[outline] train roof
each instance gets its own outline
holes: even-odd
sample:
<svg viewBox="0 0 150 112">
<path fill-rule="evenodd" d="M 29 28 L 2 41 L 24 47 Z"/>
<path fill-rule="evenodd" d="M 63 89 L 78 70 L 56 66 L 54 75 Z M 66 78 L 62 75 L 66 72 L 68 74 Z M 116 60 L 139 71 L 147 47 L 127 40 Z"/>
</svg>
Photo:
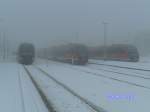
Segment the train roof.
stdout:
<svg viewBox="0 0 150 112">
<path fill-rule="evenodd" d="M 21 43 L 19 47 L 22 48 L 20 47 L 26 48 L 31 47 L 29 48 L 34 48 L 34 45 L 30 43 L 22 43 L 22 45 Z"/>
<path fill-rule="evenodd" d="M 33 44 L 29 43 L 24 43 L 20 44 L 20 46 L 18 48 L 19 52 L 30 51 L 34 52 L 35 49 Z"/>
</svg>

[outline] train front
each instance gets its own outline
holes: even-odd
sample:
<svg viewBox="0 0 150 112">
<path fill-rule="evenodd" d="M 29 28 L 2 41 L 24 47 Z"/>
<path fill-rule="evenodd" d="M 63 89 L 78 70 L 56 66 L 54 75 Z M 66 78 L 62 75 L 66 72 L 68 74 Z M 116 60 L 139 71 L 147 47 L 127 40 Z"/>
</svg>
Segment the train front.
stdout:
<svg viewBox="0 0 150 112">
<path fill-rule="evenodd" d="M 82 45 L 76 45 L 75 47 L 74 45 L 73 53 L 72 57 L 73 55 L 72 59 L 74 60 L 73 63 L 73 64 L 84 65 L 88 62 L 88 50 L 86 46 Z"/>
<path fill-rule="evenodd" d="M 19 47 L 18 56 L 19 63 L 27 65 L 29 65 L 33 63 L 35 55 L 35 49 L 33 45 L 32 44 L 24 43 L 25 44 L 21 44 Z"/>
</svg>

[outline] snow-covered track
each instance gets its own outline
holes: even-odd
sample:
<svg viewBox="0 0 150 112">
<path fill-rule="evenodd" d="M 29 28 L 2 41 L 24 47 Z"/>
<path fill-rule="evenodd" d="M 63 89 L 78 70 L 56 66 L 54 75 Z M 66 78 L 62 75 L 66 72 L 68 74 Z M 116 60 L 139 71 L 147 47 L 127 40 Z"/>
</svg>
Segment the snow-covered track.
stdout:
<svg viewBox="0 0 150 112">
<path fill-rule="evenodd" d="M 21 98 L 22 108 L 23 112 L 26 112 L 25 103 L 24 94 L 23 96 L 23 91 L 22 82 L 20 74 L 18 74 L 19 84 L 20 92 Z"/>
<path fill-rule="evenodd" d="M 43 75 L 47 76 L 49 78 L 55 82 L 66 90 L 74 96 L 81 100 L 82 102 L 88 106 L 89 106 L 89 109 L 90 107 L 93 111 L 94 112 L 108 112 L 106 110 L 98 106 L 91 102 L 87 99 L 81 96 L 73 90 L 63 83 L 59 81 L 51 75 L 45 71 L 41 68 L 36 66 L 34 66 L 35 68 L 39 70 L 39 71 L 43 73 Z"/>
<path fill-rule="evenodd" d="M 56 111 L 52 105 L 52 104 L 48 99 L 40 87 L 36 81 L 36 79 L 35 81 L 31 74 L 29 70 L 28 71 L 27 67 L 23 66 L 26 72 L 30 78 L 31 80 L 38 92 L 41 97 L 41 98 L 43 101 L 49 112 L 56 112 Z"/>
<path fill-rule="evenodd" d="M 120 83 L 124 83 L 129 84 L 129 85 L 138 87 L 143 88 L 150 90 L 150 87 L 145 85 L 140 84 L 133 82 L 121 79 L 110 76 L 107 76 L 101 73 L 97 73 L 92 71 L 93 70 L 88 68 L 88 70 L 86 70 L 80 67 L 79 67 L 65 66 L 67 67 L 78 71 L 86 73 L 88 75 L 92 75 L 105 78 L 108 79 L 120 82 Z"/>
<path fill-rule="evenodd" d="M 99 68 L 92 67 L 88 67 L 88 68 L 98 70 L 100 70 L 113 73 L 119 74 L 132 77 L 136 77 L 148 80 L 150 80 L 150 77 L 146 77 L 148 76 L 143 74 L 145 73 L 142 74 L 140 73 L 133 74 L 131 73 L 126 73 L 114 70 L 107 69 Z M 138 75 L 137 76 L 137 74 L 138 74 Z"/>
<path fill-rule="evenodd" d="M 108 66 L 109 66 L 117 68 L 121 68 L 133 70 L 144 71 L 150 72 L 150 70 L 148 69 L 137 68 L 124 66 L 121 66 L 109 64 L 104 64 L 92 62 L 87 63 L 90 64 L 99 65 Z"/>
</svg>

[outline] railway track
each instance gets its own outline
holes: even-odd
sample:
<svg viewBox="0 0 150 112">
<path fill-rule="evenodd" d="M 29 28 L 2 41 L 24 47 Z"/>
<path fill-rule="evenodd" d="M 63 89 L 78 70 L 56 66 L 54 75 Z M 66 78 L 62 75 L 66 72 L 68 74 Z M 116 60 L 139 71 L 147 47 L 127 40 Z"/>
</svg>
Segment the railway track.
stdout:
<svg viewBox="0 0 150 112">
<path fill-rule="evenodd" d="M 57 112 L 55 108 L 53 106 L 50 100 L 49 101 L 47 97 L 40 87 L 36 81 L 32 76 L 30 72 L 27 68 L 28 67 L 23 66 L 23 67 L 30 78 L 35 87 L 39 94 L 42 100 L 47 108 L 49 112 Z"/>
<path fill-rule="evenodd" d="M 120 66 L 116 65 L 104 64 L 97 63 L 89 62 L 88 64 L 100 65 L 113 67 L 117 68 L 121 68 L 133 70 L 144 71 L 150 72 L 150 70 L 148 69 L 144 69 L 131 67 Z"/>
<path fill-rule="evenodd" d="M 137 87 L 144 88 L 150 90 L 150 87 L 146 85 L 144 85 L 130 81 L 125 80 L 116 78 L 109 76 L 107 76 L 101 73 L 96 73 L 91 71 L 94 69 L 88 68 L 90 71 L 83 69 L 80 67 L 72 65 L 71 66 L 67 64 L 57 62 L 63 66 L 65 65 L 65 67 L 71 68 L 71 69 L 86 73 L 88 75 L 92 75 L 108 79 L 120 82 L 121 83 L 129 84 L 129 85 Z M 113 71 L 109 70 L 107 71 L 106 69 L 106 72 L 108 72 L 117 74 L 124 75 L 132 77 L 136 77 L 146 80 L 150 80 L 150 77 L 146 77 L 133 74 L 128 74 L 120 72 Z M 118 68 L 118 67 L 116 67 L 114 68 Z M 122 67 L 119 67 L 119 69 L 120 68 Z"/>
<path fill-rule="evenodd" d="M 83 69 L 79 67 L 69 66 L 66 67 L 73 69 L 74 70 L 75 70 L 86 73 L 88 75 L 94 75 L 95 76 L 104 78 L 112 80 L 117 81 L 121 83 L 129 84 L 129 85 L 142 88 L 150 90 L 150 87 L 145 85 L 140 84 L 133 82 L 132 82 L 125 80 L 120 79 L 109 76 L 107 76 L 101 73 L 96 73 L 91 71 L 93 70 L 88 68 L 90 71 Z M 132 77 L 136 77 L 148 80 L 150 79 L 147 77 L 142 77 L 134 75 L 133 74 Z M 126 75 L 124 74 L 120 73 L 122 74 L 120 75 Z M 113 74 L 114 72 L 115 71 L 112 72 Z M 131 76 L 132 75 L 128 74 L 129 75 Z M 110 72 L 112 71 L 108 71 Z M 120 74 L 119 72 L 118 74 Z"/>
<path fill-rule="evenodd" d="M 144 79 L 149 80 L 150 80 L 150 77 L 146 77 L 146 75 L 139 73 L 134 74 L 130 73 L 126 73 L 118 71 L 111 70 L 109 69 L 105 69 L 92 67 L 88 67 L 88 68 L 98 70 L 104 71 L 112 73 L 120 74 L 126 76 L 135 77 Z"/>
<path fill-rule="evenodd" d="M 26 112 L 25 103 L 24 95 L 22 83 L 21 77 L 19 72 L 18 76 L 19 86 L 21 99 L 22 109 L 23 112 Z"/>
<path fill-rule="evenodd" d="M 48 78 L 52 80 L 57 84 L 63 88 L 77 98 L 86 105 L 94 111 L 91 112 L 107 112 L 106 110 L 96 105 L 92 102 L 91 102 L 87 99 L 83 97 L 78 94 L 73 90 L 66 85 L 59 81 L 51 75 L 42 69 L 36 66 L 33 67 L 35 68 L 44 75 Z M 46 96 L 39 87 L 37 82 L 34 79 L 31 74 L 29 70 L 25 67 L 24 67 L 31 79 L 34 84 L 41 95 L 42 98 L 45 103 L 46 104 L 50 111 L 52 108 L 52 112 L 57 112 L 53 110 L 56 110 L 54 109 L 53 108 L 51 105 L 51 102 L 48 101 L 46 97 Z"/>
</svg>

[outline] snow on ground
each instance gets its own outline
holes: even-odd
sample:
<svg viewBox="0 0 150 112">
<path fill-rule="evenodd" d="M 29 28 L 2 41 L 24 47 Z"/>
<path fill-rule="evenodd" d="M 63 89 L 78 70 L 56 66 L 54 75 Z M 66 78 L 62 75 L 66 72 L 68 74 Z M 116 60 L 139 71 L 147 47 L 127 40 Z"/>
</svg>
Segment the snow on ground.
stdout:
<svg viewBox="0 0 150 112">
<path fill-rule="evenodd" d="M 150 86 L 150 74 L 146 74 L 149 72 L 142 71 L 142 73 L 140 73 L 132 72 L 134 71 L 129 69 L 115 68 L 111 67 L 107 66 L 109 67 L 98 65 L 90 65 L 90 64 L 86 66 L 77 67 L 79 66 L 72 66 L 72 69 L 75 69 L 73 68 L 83 71 L 87 71 L 101 75 L 102 73 L 102 75 L 105 74 L 105 76 L 111 77 L 126 81 L 133 82 L 139 84 L 143 84 L 141 85 L 149 86 L 150 88 L 149 84 Z M 140 77 L 141 75 L 142 77 L 142 78 Z M 135 76 L 130 76 L 133 75 Z M 143 79 L 146 78 L 148 79 Z M 114 70 L 111 70 L 112 69 Z"/>
<path fill-rule="evenodd" d="M 149 111 L 150 97 L 150 90 L 148 89 L 143 88 L 129 85 L 129 84 L 122 83 L 112 80 L 96 76 L 86 73 L 79 71 L 76 69 L 73 70 L 73 69 L 69 67 L 73 65 L 59 63 L 59 62 L 48 61 L 47 63 L 42 63 L 38 65 L 40 67 L 49 73 L 58 80 L 65 84 L 79 94 L 92 102 L 98 106 L 103 108 L 109 112 L 145 112 Z M 108 71 L 107 73 L 103 71 L 96 71 L 104 75 L 108 75 Z M 114 74 L 109 74 L 110 77 L 112 75 L 114 78 Z M 129 81 L 135 80 L 134 81 L 138 79 L 131 78 L 133 79 Z M 150 82 L 146 82 L 146 84 L 148 83 Z M 95 73 L 95 70 L 93 70 L 94 71 Z"/>
<path fill-rule="evenodd" d="M 109 77 L 115 78 L 117 79 L 126 81 L 135 83 L 141 85 L 146 86 L 150 88 L 150 74 L 145 76 L 144 73 L 145 73 L 144 71 L 142 75 L 140 74 L 138 74 L 134 73 L 134 74 L 131 72 L 129 72 L 133 70 L 125 70 L 120 73 L 124 73 L 126 74 L 114 73 L 114 72 L 118 72 L 116 71 L 120 72 L 120 68 L 117 69 L 119 70 L 115 69 L 117 70 L 113 70 L 113 73 L 111 72 L 107 72 L 112 70 L 109 69 L 109 66 L 108 68 L 103 66 L 102 67 L 98 67 L 98 66 L 96 67 L 101 69 L 96 69 L 96 68 L 95 66 L 91 68 L 91 65 L 87 65 L 87 67 L 74 67 L 72 68 L 77 68 L 77 69 L 85 71 L 85 70 L 91 72 L 101 75 L 101 74 L 106 76 Z M 138 77 L 132 76 L 130 75 L 143 76 L 144 78 Z M 143 79 L 146 78 L 149 78 L 147 79 Z M 124 75 L 127 74 L 129 75 Z"/>
<path fill-rule="evenodd" d="M 150 83 L 149 80 L 120 75 L 115 73 L 108 72 L 101 70 L 95 70 L 100 68 L 101 69 L 110 70 L 137 75 L 145 76 L 150 78 L 149 72 L 144 72 L 114 68 L 105 66 L 95 65 L 90 64 L 85 66 L 77 66 L 51 61 L 41 60 L 35 64 L 49 73 L 58 80 L 66 85 L 83 97 L 94 103 L 96 105 L 103 108 L 109 112 L 148 112 L 150 108 L 149 109 L 150 99 L 150 89 L 139 87 L 134 86 L 105 78 L 92 75 L 89 73 L 82 72 L 87 71 L 94 73 L 101 74 L 106 76 L 128 81 L 143 85 L 149 87 L 150 87 Z M 39 95 L 25 71 L 22 66 L 12 61 L 8 62 L 9 61 L 1 61 L 0 66 L 0 90 L 1 88 L 0 97 L 0 111 L 5 112 L 48 112 L 44 105 Z M 60 86 L 59 86 L 54 82 L 35 69 L 31 66 L 30 70 L 32 71 L 33 75 L 39 83 L 42 88 L 48 97 L 52 102 L 58 111 L 63 112 L 89 112 L 91 111 L 87 105 L 82 102 L 77 98 L 65 90 Z M 145 60 L 146 63 L 142 62 L 134 63 L 127 62 L 109 61 L 103 63 L 107 63 L 119 65 L 137 67 L 143 68 L 150 69 L 148 61 Z M 24 102 L 21 101 L 24 100 Z"/>
<path fill-rule="evenodd" d="M 20 74 L 22 82 L 22 86 L 24 95 L 23 97 L 24 97 L 25 106 L 25 110 L 28 112 L 48 112 L 48 111 L 43 102 L 39 94 L 31 81 L 31 80 L 27 74 L 26 73 L 22 66 L 21 66 L 20 70 Z"/>
<path fill-rule="evenodd" d="M 52 80 L 47 77 L 48 76 L 43 75 L 43 73 L 41 73 L 36 69 L 32 67 L 29 68 L 29 69 L 32 74 L 32 75 L 36 80 L 46 95 L 52 103 L 56 110 L 56 112 L 90 112 L 93 110 L 87 106 L 89 105 L 87 105 L 82 102 L 77 98 L 67 91 Z"/>
<path fill-rule="evenodd" d="M 105 60 L 107 61 L 101 60 L 89 59 L 89 63 L 96 63 L 99 64 L 97 63 L 102 64 L 115 65 L 125 67 L 138 68 L 143 69 L 150 70 L 150 57 L 145 57 L 147 58 L 143 57 L 139 62 L 125 62 L 121 61 L 123 62 L 119 61 L 115 61 Z"/>
<path fill-rule="evenodd" d="M 27 77 L 25 72 L 22 67 L 18 64 L 14 63 L 2 62 L 4 63 L 0 63 L 0 100 L 0 112 L 48 112 L 45 107 L 41 101 L 41 100 L 38 94 L 35 90 L 35 89 L 30 81 Z M 21 82 L 20 84 L 20 80 L 21 78 Z M 24 99 L 24 103 L 23 101 Z M 21 89 L 22 88 L 24 89 Z"/>
<path fill-rule="evenodd" d="M 100 69 L 111 71 L 123 73 L 127 74 L 125 73 L 127 73 L 139 76 L 141 76 L 145 77 L 150 78 L 150 72 L 148 71 L 143 71 L 130 69 L 120 68 L 116 67 L 108 66 L 107 67 L 103 65 L 89 64 L 87 66 L 92 69 L 100 70 L 98 69 L 102 70 Z"/>
</svg>

